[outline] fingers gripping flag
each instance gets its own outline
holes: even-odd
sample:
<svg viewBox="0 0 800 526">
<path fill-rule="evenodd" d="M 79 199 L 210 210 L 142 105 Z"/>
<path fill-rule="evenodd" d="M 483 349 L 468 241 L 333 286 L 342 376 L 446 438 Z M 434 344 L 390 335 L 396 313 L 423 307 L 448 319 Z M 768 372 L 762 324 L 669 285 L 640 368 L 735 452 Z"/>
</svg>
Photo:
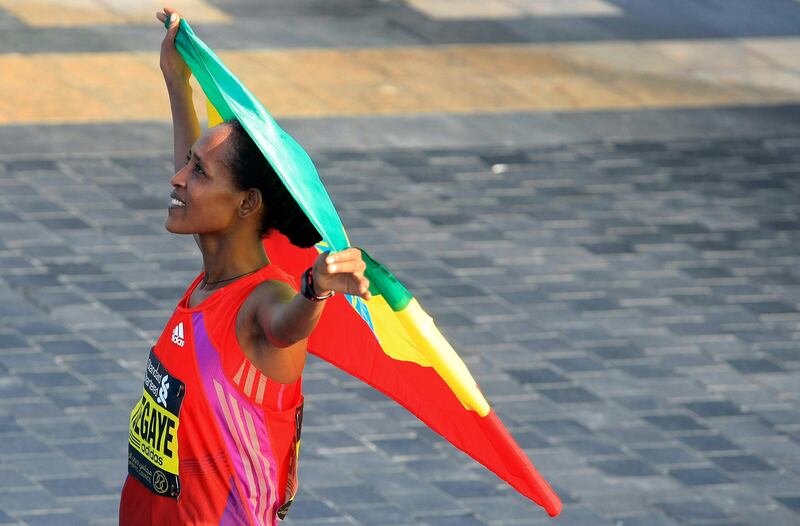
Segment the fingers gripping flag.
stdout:
<svg viewBox="0 0 800 526">
<path fill-rule="evenodd" d="M 308 351 L 382 392 L 404 407 L 455 446 L 489 469 L 524 495 L 543 507 L 551 517 L 558 515 L 562 507 L 560 499 L 534 467 L 486 401 L 466 366 L 413 296 L 386 268 L 362 251 L 367 267 L 365 274 L 369 280 L 372 299 L 366 302 L 356 296 L 338 295 L 328 301 L 317 327 L 309 339 Z M 263 241 L 271 261 L 297 278 L 313 263 L 320 251 L 340 251 L 350 246 L 345 230 L 309 156 L 298 143 L 282 129 L 259 102 L 196 35 L 185 20 L 181 20 L 175 44 L 208 98 L 210 124 L 236 118 L 252 138 L 323 239 L 315 248 L 300 248 L 290 244 L 284 235 L 275 233 Z"/>
</svg>

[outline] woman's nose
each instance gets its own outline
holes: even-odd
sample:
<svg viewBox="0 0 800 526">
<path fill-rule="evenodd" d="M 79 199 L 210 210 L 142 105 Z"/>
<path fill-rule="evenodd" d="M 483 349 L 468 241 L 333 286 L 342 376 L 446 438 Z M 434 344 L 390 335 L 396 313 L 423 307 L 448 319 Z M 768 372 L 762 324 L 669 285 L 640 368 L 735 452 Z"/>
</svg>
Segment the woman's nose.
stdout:
<svg viewBox="0 0 800 526">
<path fill-rule="evenodd" d="M 172 176 L 170 183 L 174 186 L 182 186 L 185 181 L 185 175 L 186 169 L 188 165 L 185 165 Z"/>
</svg>

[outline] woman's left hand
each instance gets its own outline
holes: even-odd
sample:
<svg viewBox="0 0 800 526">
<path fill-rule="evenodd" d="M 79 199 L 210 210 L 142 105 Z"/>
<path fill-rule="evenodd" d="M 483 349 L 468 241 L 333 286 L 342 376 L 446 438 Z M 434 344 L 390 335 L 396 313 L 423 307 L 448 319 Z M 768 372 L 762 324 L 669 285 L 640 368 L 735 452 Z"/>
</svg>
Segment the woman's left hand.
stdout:
<svg viewBox="0 0 800 526">
<path fill-rule="evenodd" d="M 313 266 L 313 287 L 316 294 L 321 296 L 333 291 L 358 296 L 367 301 L 372 297 L 369 291 L 369 280 L 363 275 L 367 264 L 363 261 L 360 249 L 352 247 L 335 253 L 325 252 L 318 256 Z"/>
</svg>

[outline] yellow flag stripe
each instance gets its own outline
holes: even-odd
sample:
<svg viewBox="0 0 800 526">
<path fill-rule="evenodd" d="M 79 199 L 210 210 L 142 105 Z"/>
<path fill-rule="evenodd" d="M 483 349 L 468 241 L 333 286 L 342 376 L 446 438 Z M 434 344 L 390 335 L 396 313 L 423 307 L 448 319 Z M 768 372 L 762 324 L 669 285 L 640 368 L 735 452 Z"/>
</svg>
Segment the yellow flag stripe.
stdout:
<svg viewBox="0 0 800 526">
<path fill-rule="evenodd" d="M 393 311 L 381 296 L 374 296 L 367 304 L 380 345 L 386 354 L 394 359 L 413 362 L 425 367 L 432 367 L 445 382 L 466 409 L 476 411 L 482 418 L 489 413 L 490 407 L 465 364 L 435 325 L 434 321 L 421 307 L 416 299 L 412 299 L 406 308 L 397 312 Z"/>
</svg>

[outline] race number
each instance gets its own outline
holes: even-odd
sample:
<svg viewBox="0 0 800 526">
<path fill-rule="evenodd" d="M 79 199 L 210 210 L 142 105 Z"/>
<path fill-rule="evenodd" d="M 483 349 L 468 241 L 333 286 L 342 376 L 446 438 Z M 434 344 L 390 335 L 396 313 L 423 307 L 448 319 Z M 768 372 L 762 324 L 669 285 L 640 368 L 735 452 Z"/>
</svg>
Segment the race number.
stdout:
<svg viewBox="0 0 800 526">
<path fill-rule="evenodd" d="M 185 384 L 170 374 L 157 358 L 152 347 L 147 362 L 144 382 L 143 395 L 134 408 L 130 416 L 128 458 L 128 472 L 156 494 L 177 499 L 180 492 L 177 433 L 179 424 L 179 413 L 185 394 Z"/>
</svg>

